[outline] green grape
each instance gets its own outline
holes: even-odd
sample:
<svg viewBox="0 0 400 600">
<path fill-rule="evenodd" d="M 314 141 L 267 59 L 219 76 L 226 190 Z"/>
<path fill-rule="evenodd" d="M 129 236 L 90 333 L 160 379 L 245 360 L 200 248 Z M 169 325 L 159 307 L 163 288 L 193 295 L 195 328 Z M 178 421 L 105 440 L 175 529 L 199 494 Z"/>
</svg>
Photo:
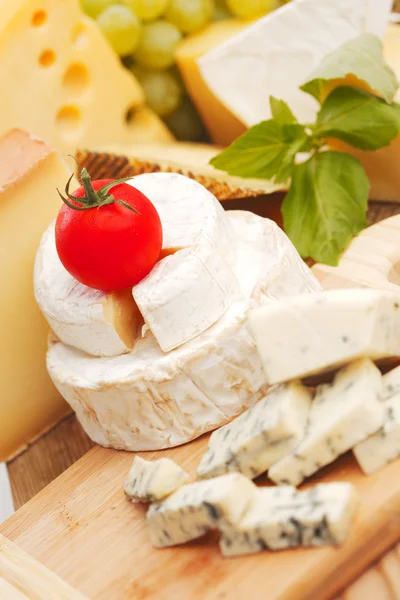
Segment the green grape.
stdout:
<svg viewBox="0 0 400 600">
<path fill-rule="evenodd" d="M 161 117 L 166 117 L 175 111 L 178 107 L 181 101 L 182 95 L 182 89 L 172 73 L 165 70 L 148 70 L 145 74 L 140 74 L 139 79 L 145 94 L 147 104 Z"/>
<path fill-rule="evenodd" d="M 191 33 L 199 30 L 205 26 L 211 19 L 214 8 L 214 0 L 170 0 L 166 13 L 166 19 L 175 25 L 178 29 L 184 33 Z"/>
<path fill-rule="evenodd" d="M 90 17 L 95 18 L 102 12 L 107 8 L 113 4 L 116 0 L 81 0 L 81 6 L 84 12 Z"/>
<path fill-rule="evenodd" d="M 161 20 L 143 25 L 142 34 L 135 54 L 135 58 L 140 65 L 145 67 L 157 69 L 164 69 L 169 67 L 174 64 L 174 58 L 175 50 L 182 36 L 177 27 L 171 23 Z"/>
<path fill-rule="evenodd" d="M 175 112 L 164 119 L 167 125 L 178 140 L 185 141 L 200 141 L 206 139 L 206 134 L 201 120 L 196 110 L 188 97 L 185 97 Z"/>
<path fill-rule="evenodd" d="M 140 22 L 128 7 L 118 4 L 114 4 L 102 12 L 97 19 L 97 22 L 106 37 L 119 56 L 125 56 L 134 52 L 139 42 L 140 36 L 141 26 Z"/>
<path fill-rule="evenodd" d="M 165 13 L 169 0 L 122 0 L 122 2 L 128 6 L 136 15 L 140 20 L 145 21 L 158 19 L 160 17 Z"/>
<path fill-rule="evenodd" d="M 259 17 L 274 10 L 280 6 L 278 0 L 226 0 L 228 8 L 234 15 L 244 18 L 254 18 Z"/>
</svg>

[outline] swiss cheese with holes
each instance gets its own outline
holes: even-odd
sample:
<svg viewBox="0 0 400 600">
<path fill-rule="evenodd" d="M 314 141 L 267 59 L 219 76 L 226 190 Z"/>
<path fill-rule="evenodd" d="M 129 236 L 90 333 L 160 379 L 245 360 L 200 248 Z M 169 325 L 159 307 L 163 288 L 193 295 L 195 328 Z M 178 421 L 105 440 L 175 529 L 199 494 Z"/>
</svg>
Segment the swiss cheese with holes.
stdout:
<svg viewBox="0 0 400 600">
<path fill-rule="evenodd" d="M 78 0 L 2 0 L 0 4 L 0 79 L 5 82 L 0 105 L 0 135 L 14 127 L 22 128 L 44 139 L 65 153 L 71 153 L 78 147 L 116 141 L 120 142 L 145 141 L 169 141 L 172 136 L 159 118 L 144 105 L 144 96 L 141 88 L 133 75 L 124 68 L 94 22 L 83 15 Z"/>
</svg>

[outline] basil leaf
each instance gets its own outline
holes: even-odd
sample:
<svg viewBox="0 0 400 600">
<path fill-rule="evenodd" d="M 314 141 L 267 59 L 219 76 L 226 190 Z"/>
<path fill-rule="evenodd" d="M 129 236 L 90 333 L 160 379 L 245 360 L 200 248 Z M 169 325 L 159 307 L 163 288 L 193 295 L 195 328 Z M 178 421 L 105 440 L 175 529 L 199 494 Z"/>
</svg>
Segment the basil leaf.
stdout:
<svg viewBox="0 0 400 600">
<path fill-rule="evenodd" d="M 271 119 L 260 123 L 254 126 L 236 140 L 226 149 L 209 161 L 213 166 L 226 172 L 231 175 L 235 175 L 247 178 L 258 178 L 273 179 L 278 183 L 285 183 L 291 175 L 294 164 L 295 155 L 306 145 L 308 138 L 305 128 L 299 124 L 290 124 L 280 123 Z"/>
<path fill-rule="evenodd" d="M 294 167 L 290 189 L 284 200 L 282 209 L 285 231 L 292 241 L 303 258 L 311 257 L 316 261 L 336 266 L 341 254 L 353 236 L 367 226 L 366 215 L 368 199 L 369 183 L 361 163 L 349 154 L 329 151 L 315 154 L 307 161 Z"/>
<path fill-rule="evenodd" d="M 365 33 L 345 43 L 325 57 L 309 78 L 301 87 L 303 91 L 311 95 L 321 104 L 329 92 L 329 83 L 333 80 L 341 80 L 348 76 L 353 76 L 353 81 L 349 80 L 346 84 L 364 84 L 374 93 L 382 97 L 388 102 L 392 101 L 399 86 L 397 78 L 394 72 L 386 62 L 383 53 L 383 47 L 379 38 L 369 33 Z"/>
<path fill-rule="evenodd" d="M 277 121 L 281 123 L 297 123 L 298 121 L 285 101 L 276 98 L 270 95 L 270 106 L 272 117 Z"/>
<path fill-rule="evenodd" d="M 400 121 L 397 108 L 372 95 L 357 88 L 345 87 L 337 87 L 328 97 L 323 104 L 318 114 L 314 134 L 320 137 L 334 137 L 346 142 L 356 148 L 364 150 L 373 150 L 387 145 L 400 133 Z"/>
</svg>

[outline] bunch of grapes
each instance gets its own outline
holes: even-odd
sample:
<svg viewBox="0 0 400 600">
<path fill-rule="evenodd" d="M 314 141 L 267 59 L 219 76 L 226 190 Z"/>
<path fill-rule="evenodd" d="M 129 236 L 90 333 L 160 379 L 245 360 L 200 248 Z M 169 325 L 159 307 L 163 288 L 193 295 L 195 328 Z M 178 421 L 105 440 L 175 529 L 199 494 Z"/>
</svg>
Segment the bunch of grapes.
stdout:
<svg viewBox="0 0 400 600">
<path fill-rule="evenodd" d="M 174 57 L 177 46 L 183 37 L 203 29 L 209 22 L 234 16 L 247 19 L 257 18 L 275 9 L 283 0 L 81 0 L 82 7 L 89 16 L 95 19 L 112 46 L 127 68 L 131 69 L 143 87 L 148 105 L 164 120 L 179 140 L 198 140 L 203 137 L 204 131 L 199 117 L 193 105 L 187 96 L 183 83 L 174 64 Z"/>
</svg>

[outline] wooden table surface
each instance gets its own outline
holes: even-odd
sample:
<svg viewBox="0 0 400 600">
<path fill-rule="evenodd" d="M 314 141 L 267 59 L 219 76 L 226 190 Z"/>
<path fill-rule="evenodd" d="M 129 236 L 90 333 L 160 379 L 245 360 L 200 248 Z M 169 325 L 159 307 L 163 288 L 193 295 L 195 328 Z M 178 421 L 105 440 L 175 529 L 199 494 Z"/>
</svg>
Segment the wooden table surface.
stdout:
<svg viewBox="0 0 400 600">
<path fill-rule="evenodd" d="M 8 464 L 8 468 L 14 497 L 15 507 L 18 508 L 42 489 L 87 452 L 93 445 L 78 423 L 74 415 L 70 415 Z M 400 600 L 400 543 L 366 572 L 341 596 L 339 600 Z M 400 204 L 371 203 L 368 217 L 369 225 L 390 216 L 400 213 Z"/>
</svg>

